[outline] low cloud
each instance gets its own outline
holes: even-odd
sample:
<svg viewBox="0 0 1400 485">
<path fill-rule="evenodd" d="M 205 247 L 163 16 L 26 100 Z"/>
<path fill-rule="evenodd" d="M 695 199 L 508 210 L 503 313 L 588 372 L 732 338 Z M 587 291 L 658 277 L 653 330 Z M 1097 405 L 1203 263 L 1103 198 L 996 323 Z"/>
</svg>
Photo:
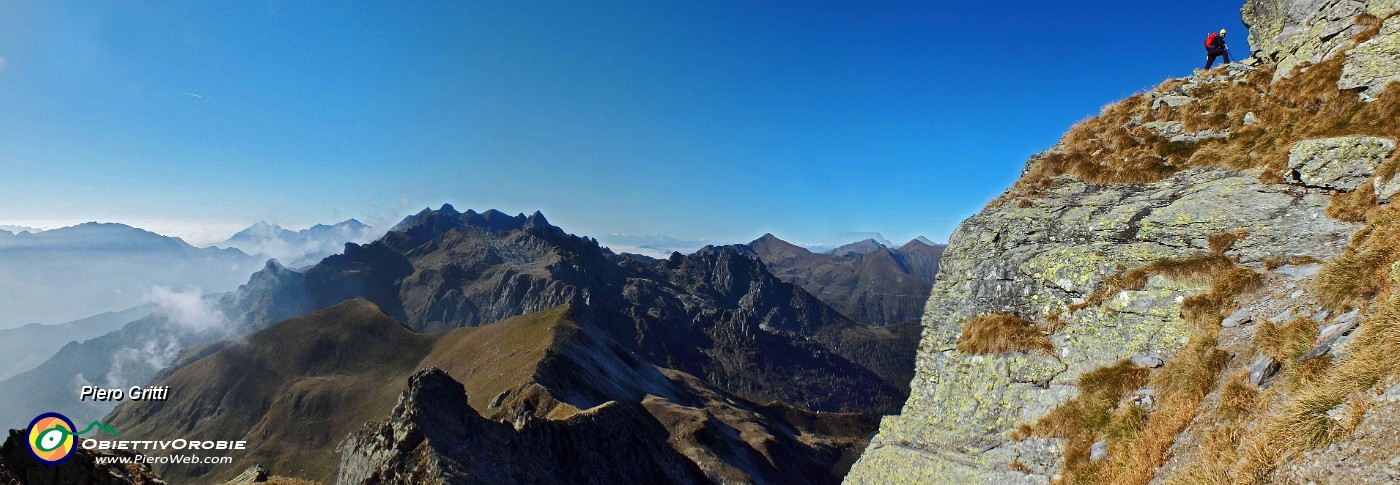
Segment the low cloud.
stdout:
<svg viewBox="0 0 1400 485">
<path fill-rule="evenodd" d="M 206 298 L 198 288 L 189 288 L 178 290 L 158 286 L 151 289 L 147 295 L 147 300 L 157 306 L 153 312 L 173 324 L 152 335 L 140 344 L 118 349 L 112 353 L 111 364 L 104 378 L 106 387 L 119 388 L 145 384 L 152 375 L 173 363 L 191 336 L 208 332 L 228 332 L 228 319 L 215 305 L 214 300 Z"/>
<path fill-rule="evenodd" d="M 227 319 L 221 310 L 216 308 L 212 300 L 205 299 L 199 290 L 192 288 L 178 291 L 163 287 L 155 287 L 150 292 L 149 301 L 158 306 L 155 312 L 186 330 L 201 331 L 226 328 Z"/>
<path fill-rule="evenodd" d="M 150 376 L 173 363 L 183 347 L 174 335 L 166 335 L 146 342 L 139 348 L 133 347 L 122 348 L 113 353 L 112 361 L 105 379 L 105 387 L 114 388 L 122 388 L 146 384 Z"/>
</svg>

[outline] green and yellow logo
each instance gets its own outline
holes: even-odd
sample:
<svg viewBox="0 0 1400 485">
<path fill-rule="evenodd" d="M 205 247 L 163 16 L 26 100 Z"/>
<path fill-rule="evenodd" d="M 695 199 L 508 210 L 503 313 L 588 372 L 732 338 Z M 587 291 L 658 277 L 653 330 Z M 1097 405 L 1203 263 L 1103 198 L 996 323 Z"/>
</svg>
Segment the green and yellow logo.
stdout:
<svg viewBox="0 0 1400 485">
<path fill-rule="evenodd" d="M 114 429 L 97 421 L 90 423 L 84 430 L 75 432 L 76 428 L 70 419 L 59 413 L 49 412 L 38 416 L 29 424 L 27 439 L 30 451 L 34 458 L 40 462 L 51 466 L 61 464 L 70 457 L 76 445 L 76 437 L 97 428 L 103 432 L 114 435 L 120 435 Z"/>
</svg>

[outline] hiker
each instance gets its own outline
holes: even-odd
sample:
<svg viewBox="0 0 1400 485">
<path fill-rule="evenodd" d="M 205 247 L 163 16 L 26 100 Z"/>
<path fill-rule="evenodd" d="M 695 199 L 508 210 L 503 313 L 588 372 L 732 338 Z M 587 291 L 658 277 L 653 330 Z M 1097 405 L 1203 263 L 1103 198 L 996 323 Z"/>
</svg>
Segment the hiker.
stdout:
<svg viewBox="0 0 1400 485">
<path fill-rule="evenodd" d="M 1208 59 L 1204 69 L 1209 70 L 1217 57 L 1223 56 L 1225 64 L 1231 63 L 1229 53 L 1225 43 L 1226 30 L 1222 29 L 1217 33 L 1210 33 L 1205 41 L 1205 45 Z"/>
</svg>

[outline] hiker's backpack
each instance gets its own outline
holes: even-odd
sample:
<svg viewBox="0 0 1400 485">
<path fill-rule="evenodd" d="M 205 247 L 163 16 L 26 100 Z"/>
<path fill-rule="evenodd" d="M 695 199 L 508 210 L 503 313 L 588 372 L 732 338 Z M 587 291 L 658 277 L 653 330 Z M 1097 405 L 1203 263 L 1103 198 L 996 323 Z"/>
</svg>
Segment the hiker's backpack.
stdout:
<svg viewBox="0 0 1400 485">
<path fill-rule="evenodd" d="M 1218 33 L 1212 32 L 1207 37 L 1205 41 L 1205 47 L 1208 48 L 1212 47 L 1213 43 L 1218 37 Z"/>
</svg>

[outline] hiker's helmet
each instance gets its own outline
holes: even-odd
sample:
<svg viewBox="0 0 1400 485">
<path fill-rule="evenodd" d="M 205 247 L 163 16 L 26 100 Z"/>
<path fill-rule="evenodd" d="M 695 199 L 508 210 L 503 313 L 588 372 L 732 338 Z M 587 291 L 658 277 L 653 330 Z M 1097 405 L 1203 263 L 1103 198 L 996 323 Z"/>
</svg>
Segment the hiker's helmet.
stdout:
<svg viewBox="0 0 1400 485">
<path fill-rule="evenodd" d="M 1219 32 L 1220 37 L 1221 36 L 1225 36 L 1226 35 L 1226 31 L 1225 29 L 1221 29 Z"/>
</svg>

